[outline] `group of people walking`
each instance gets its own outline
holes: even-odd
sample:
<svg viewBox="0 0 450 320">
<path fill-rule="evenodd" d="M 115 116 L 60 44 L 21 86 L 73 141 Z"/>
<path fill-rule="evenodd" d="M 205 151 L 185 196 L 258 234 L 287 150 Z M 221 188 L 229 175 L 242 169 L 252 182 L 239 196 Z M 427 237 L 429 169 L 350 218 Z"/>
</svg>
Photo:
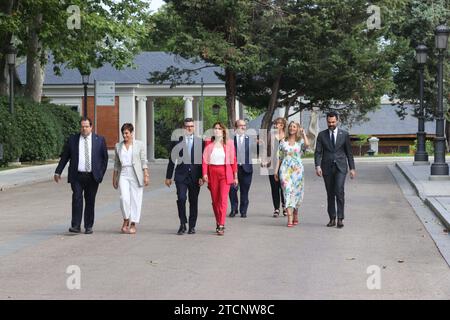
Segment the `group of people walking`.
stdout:
<svg viewBox="0 0 450 320">
<path fill-rule="evenodd" d="M 261 161 L 261 167 L 267 167 L 274 209 L 273 217 L 287 216 L 287 226 L 292 227 L 299 223 L 299 208 L 304 196 L 304 169 L 301 156 L 310 145 L 305 130 L 297 123 L 293 121 L 288 124 L 284 118 L 277 118 L 274 122 L 274 146 L 250 138 L 246 133 L 246 121 L 240 120 L 235 121 L 234 138 L 230 139 L 228 130 L 224 124 L 217 122 L 213 125 L 211 138 L 204 140 L 195 136 L 195 124 L 193 118 L 185 118 L 184 123 L 184 134 L 170 146 L 170 155 L 166 173 L 165 185 L 169 187 L 175 182 L 177 194 L 177 207 L 180 224 L 177 235 L 195 234 L 198 211 L 198 198 L 202 185 L 206 184 L 211 196 L 212 206 L 216 221 L 216 235 L 224 235 L 229 198 L 231 205 L 229 217 L 234 217 L 240 213 L 241 218 L 246 218 L 249 205 L 249 195 L 253 172 L 252 150 L 258 150 L 263 146 L 267 147 L 269 161 Z M 72 186 L 72 221 L 69 231 L 79 233 L 81 229 L 83 205 L 83 195 L 85 200 L 84 220 L 85 234 L 93 233 L 95 197 L 99 186 L 107 169 L 108 157 L 105 139 L 92 132 L 92 124 L 89 118 L 82 118 L 80 122 L 80 134 L 71 136 L 65 146 L 54 176 L 55 181 L 59 182 L 61 173 L 70 159 L 68 183 Z M 338 128 L 338 115 L 331 111 L 327 116 L 328 129 L 321 132 L 317 138 L 314 156 L 316 174 L 324 179 L 327 195 L 329 222 L 328 227 L 336 226 L 342 229 L 344 217 L 344 186 L 348 168 L 352 179 L 356 176 L 355 167 L 348 132 Z M 123 217 L 122 233 L 132 234 L 136 233 L 141 213 L 143 188 L 149 184 L 149 171 L 147 163 L 146 148 L 141 141 L 134 139 L 134 129 L 132 123 L 125 123 L 121 128 L 123 140 L 115 145 L 113 187 L 120 190 L 120 205 Z M 189 200 L 189 218 L 186 214 L 186 204 Z"/>
</svg>

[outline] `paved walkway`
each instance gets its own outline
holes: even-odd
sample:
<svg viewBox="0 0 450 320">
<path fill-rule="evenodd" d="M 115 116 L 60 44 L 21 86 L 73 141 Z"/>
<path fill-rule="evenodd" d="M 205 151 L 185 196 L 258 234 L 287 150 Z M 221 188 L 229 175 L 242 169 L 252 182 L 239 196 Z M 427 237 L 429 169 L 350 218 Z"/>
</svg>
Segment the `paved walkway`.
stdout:
<svg viewBox="0 0 450 320">
<path fill-rule="evenodd" d="M 311 159 L 305 159 L 306 179 L 305 199 L 301 209 L 300 225 L 294 228 L 285 228 L 286 218 L 273 218 L 267 177 L 255 174 L 250 195 L 251 204 L 247 219 L 227 218 L 225 237 L 217 237 L 214 233 L 215 223 L 211 210 L 210 197 L 206 187 L 201 190 L 197 234 L 177 236 L 176 191 L 163 186 L 165 165 L 160 163 L 151 163 L 151 185 L 144 193 L 142 220 L 136 235 L 123 235 L 118 232 L 121 222 L 118 192 L 111 187 L 111 169 L 99 189 L 96 208 L 96 221 L 93 235 L 74 235 L 67 232 L 70 216 L 71 189 L 67 183 L 57 184 L 51 181 L 52 173 L 42 182 L 7 188 L 0 195 L 0 299 L 289 299 L 450 299 L 450 269 L 442 255 L 443 248 L 438 242 L 449 242 L 448 235 L 443 233 L 438 220 L 415 194 L 414 190 L 390 160 L 357 159 L 358 176 L 356 180 L 348 180 L 346 186 L 346 219 L 344 229 L 327 228 L 326 199 L 323 180 L 315 176 Z M 74 265 L 81 269 L 81 290 L 69 290 L 67 268 Z M 371 268 L 380 270 L 380 289 L 370 290 L 367 285 Z M 37 177 L 37 172 L 27 175 Z"/>
</svg>

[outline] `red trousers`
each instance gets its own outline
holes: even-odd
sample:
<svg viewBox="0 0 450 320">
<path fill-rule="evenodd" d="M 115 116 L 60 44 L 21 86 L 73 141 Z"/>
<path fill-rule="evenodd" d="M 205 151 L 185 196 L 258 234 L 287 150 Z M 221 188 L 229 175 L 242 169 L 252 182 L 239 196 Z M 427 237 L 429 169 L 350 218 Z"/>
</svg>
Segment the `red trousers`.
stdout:
<svg viewBox="0 0 450 320">
<path fill-rule="evenodd" d="M 230 184 L 227 184 L 226 177 L 226 170 L 224 165 L 209 165 L 208 184 L 211 194 L 212 201 L 212 205 L 216 220 L 217 225 L 225 225 L 225 220 L 227 212 L 228 200 L 228 196 L 230 189 Z"/>
</svg>

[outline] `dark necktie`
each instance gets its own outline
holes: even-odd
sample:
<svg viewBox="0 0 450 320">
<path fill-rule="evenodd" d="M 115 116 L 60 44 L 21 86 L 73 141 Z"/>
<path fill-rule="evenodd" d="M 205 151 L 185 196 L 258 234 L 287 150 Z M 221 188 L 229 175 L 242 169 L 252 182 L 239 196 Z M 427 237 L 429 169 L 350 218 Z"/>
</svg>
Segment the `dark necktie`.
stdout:
<svg viewBox="0 0 450 320">
<path fill-rule="evenodd" d="M 332 131 L 331 134 L 331 143 L 334 150 L 335 148 L 335 142 L 334 131 Z"/>
</svg>

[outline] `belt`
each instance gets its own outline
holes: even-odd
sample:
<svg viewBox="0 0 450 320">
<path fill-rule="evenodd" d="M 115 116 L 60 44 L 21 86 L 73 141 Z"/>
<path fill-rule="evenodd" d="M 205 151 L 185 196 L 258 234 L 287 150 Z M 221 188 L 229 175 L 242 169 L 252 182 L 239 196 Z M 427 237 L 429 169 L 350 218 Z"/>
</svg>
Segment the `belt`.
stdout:
<svg viewBox="0 0 450 320">
<path fill-rule="evenodd" d="M 82 172 L 78 171 L 78 174 L 81 175 L 90 175 L 93 173 L 91 172 Z"/>
</svg>

